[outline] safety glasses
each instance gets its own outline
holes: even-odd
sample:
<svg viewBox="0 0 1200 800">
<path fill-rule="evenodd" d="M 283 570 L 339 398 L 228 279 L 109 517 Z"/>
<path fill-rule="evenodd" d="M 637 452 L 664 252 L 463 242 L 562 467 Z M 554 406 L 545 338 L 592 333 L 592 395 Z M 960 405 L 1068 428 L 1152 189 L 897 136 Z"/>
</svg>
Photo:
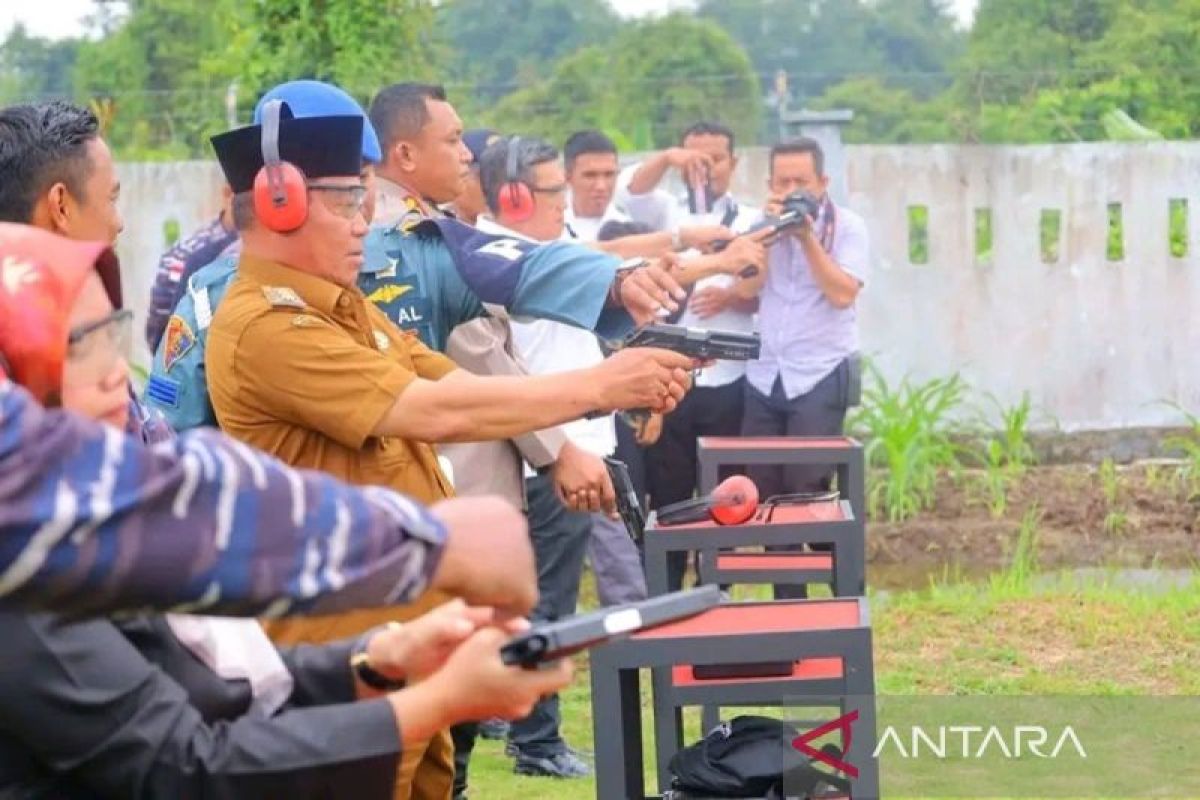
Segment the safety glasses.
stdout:
<svg viewBox="0 0 1200 800">
<path fill-rule="evenodd" d="M 309 190 L 317 192 L 326 208 L 335 215 L 345 219 L 352 219 L 361 212 L 365 203 L 367 188 L 360 184 L 347 185 L 316 182 L 311 182 L 306 185 Z"/>
<path fill-rule="evenodd" d="M 72 384 L 92 384 L 101 382 L 111 374 L 119 361 L 127 356 L 131 340 L 133 312 L 129 310 L 118 310 L 98 321 L 77 327 L 69 331 L 67 357 L 70 380 Z"/>
</svg>

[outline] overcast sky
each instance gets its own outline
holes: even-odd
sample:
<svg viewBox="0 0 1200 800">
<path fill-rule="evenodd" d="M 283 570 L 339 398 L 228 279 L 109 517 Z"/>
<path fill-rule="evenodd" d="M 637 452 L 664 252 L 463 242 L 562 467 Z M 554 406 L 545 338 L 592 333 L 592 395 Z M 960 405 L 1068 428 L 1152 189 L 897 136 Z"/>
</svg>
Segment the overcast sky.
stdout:
<svg viewBox="0 0 1200 800">
<path fill-rule="evenodd" d="M 92 10 L 93 0 L 34 0 L 30 3 L 23 0 L 0 0 L 0 36 L 5 36 L 16 21 L 22 21 L 33 34 L 60 39 L 81 33 L 81 18 Z M 663 12 L 677 8 L 687 8 L 693 5 L 694 0 L 610 0 L 611 4 L 624 16 Z M 953 0 L 952 4 L 963 24 L 968 24 L 979 0 Z"/>
</svg>

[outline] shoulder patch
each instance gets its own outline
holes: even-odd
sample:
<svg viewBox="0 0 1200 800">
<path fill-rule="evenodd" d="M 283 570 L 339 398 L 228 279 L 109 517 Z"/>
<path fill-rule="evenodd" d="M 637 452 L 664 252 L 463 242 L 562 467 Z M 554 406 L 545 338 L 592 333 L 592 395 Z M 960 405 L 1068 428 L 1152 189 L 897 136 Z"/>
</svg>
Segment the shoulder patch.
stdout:
<svg viewBox="0 0 1200 800">
<path fill-rule="evenodd" d="M 297 293 L 292 289 L 288 287 L 262 286 L 262 293 L 269 304 L 274 307 L 289 307 L 303 309 L 307 306 Z"/>
<path fill-rule="evenodd" d="M 318 318 L 308 314 L 300 314 L 293 317 L 291 323 L 295 327 L 303 328 L 314 327 L 319 327 L 324 323 Z"/>
<path fill-rule="evenodd" d="M 164 371 L 169 372 L 196 343 L 196 338 L 193 331 L 184 318 L 178 315 L 172 315 L 169 319 L 164 335 L 163 344 L 163 365 Z"/>
</svg>

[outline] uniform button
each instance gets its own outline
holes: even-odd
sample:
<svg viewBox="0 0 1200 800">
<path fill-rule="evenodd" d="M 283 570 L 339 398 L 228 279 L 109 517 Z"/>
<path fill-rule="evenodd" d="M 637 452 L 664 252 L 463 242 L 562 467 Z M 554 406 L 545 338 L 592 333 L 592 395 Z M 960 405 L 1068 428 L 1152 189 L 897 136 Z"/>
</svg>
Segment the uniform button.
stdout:
<svg viewBox="0 0 1200 800">
<path fill-rule="evenodd" d="M 349 299 L 346 295 L 341 295 L 338 300 L 338 306 L 344 308 L 349 305 Z"/>
</svg>

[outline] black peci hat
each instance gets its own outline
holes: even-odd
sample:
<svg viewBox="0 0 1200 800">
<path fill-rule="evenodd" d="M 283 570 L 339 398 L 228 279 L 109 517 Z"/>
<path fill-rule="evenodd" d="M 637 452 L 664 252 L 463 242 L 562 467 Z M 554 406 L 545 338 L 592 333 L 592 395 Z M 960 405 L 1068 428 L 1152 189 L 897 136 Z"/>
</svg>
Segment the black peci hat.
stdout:
<svg viewBox="0 0 1200 800">
<path fill-rule="evenodd" d="M 361 171 L 363 118 L 359 116 L 338 116 L 291 118 L 290 108 L 283 104 L 279 133 L 279 151 L 281 159 L 296 166 L 310 179 L 335 176 L 358 177 Z M 264 165 L 261 125 L 251 125 L 215 135 L 211 141 L 227 181 L 235 194 L 252 190 L 256 175 Z"/>
</svg>

